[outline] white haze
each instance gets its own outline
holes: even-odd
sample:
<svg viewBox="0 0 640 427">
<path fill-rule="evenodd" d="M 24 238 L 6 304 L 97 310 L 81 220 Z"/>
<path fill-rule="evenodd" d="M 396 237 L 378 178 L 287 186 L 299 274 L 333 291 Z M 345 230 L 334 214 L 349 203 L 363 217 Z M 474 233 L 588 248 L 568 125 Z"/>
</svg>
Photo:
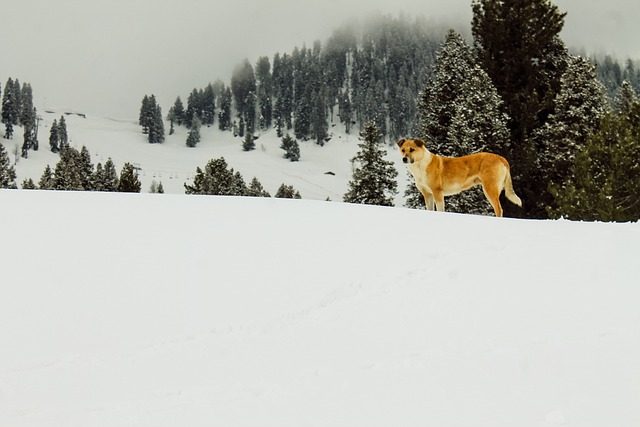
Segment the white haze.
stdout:
<svg viewBox="0 0 640 427">
<path fill-rule="evenodd" d="M 143 94 L 155 93 L 166 110 L 178 94 L 184 97 L 195 87 L 202 87 L 218 78 L 228 83 L 234 66 L 247 57 L 252 63 L 260 56 L 289 52 L 296 46 L 327 38 L 335 28 L 345 23 L 361 20 L 375 13 L 412 16 L 420 15 L 469 27 L 471 16 L 471 0 L 347 0 L 304 1 L 290 0 L 249 0 L 223 1 L 185 0 L 178 2 L 157 2 L 149 0 L 58 0 L 19 0 L 3 5 L 0 32 L 3 59 L 0 76 L 2 85 L 9 76 L 30 82 L 34 88 L 35 103 L 41 108 L 66 108 L 115 117 L 135 119 Z M 583 47 L 589 52 L 611 52 L 620 57 L 640 58 L 639 28 L 633 24 L 640 16 L 640 3 L 634 0 L 557 0 L 558 7 L 569 13 L 563 35 L 569 46 Z"/>
</svg>

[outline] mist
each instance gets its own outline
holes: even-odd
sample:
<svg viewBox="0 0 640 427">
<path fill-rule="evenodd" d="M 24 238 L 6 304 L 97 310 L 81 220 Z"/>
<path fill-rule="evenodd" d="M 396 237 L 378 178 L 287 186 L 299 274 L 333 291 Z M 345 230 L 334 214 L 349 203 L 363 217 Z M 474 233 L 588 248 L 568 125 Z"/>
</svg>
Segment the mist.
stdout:
<svg viewBox="0 0 640 427">
<path fill-rule="evenodd" d="M 92 114 L 133 120 L 137 118 L 141 99 L 146 94 L 155 94 L 165 113 L 178 95 L 185 98 L 195 86 L 199 88 L 218 79 L 228 83 L 234 66 L 247 57 L 252 64 L 261 56 L 273 56 L 276 52 L 290 53 L 295 46 L 310 45 L 316 40 L 325 41 L 336 27 L 346 24 L 360 22 L 375 14 L 424 16 L 438 22 L 469 27 L 472 15 L 470 0 L 395 0 L 326 0 L 322 2 L 287 0 L 244 0 L 228 1 L 184 0 L 180 2 L 157 2 L 150 0 L 58 0 L 20 0 L 3 7 L 3 21 L 0 29 L 3 57 L 0 78 L 2 85 L 10 77 L 30 82 L 34 90 L 34 100 L 39 109 L 66 109 Z M 622 58 L 640 58 L 639 29 L 633 24 L 640 16 L 640 2 L 629 0 L 557 0 L 556 4 L 568 14 L 562 36 L 569 46 L 591 52 L 607 52 Z"/>
</svg>

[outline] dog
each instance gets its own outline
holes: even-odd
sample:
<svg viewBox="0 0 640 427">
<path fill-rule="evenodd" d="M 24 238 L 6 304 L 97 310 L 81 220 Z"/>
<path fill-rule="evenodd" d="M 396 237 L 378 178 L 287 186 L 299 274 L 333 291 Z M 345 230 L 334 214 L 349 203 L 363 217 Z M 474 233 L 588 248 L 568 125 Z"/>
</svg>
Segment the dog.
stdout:
<svg viewBox="0 0 640 427">
<path fill-rule="evenodd" d="M 397 143 L 403 159 L 414 179 L 417 187 L 423 195 L 427 210 L 434 210 L 434 203 L 437 211 L 445 211 L 444 196 L 454 195 L 478 185 L 482 186 L 485 195 L 493 207 L 496 217 L 502 217 L 503 210 L 499 200 L 500 194 L 504 190 L 507 198 L 516 205 L 522 206 L 522 201 L 514 191 L 510 171 L 510 166 L 506 159 L 501 156 L 492 153 L 482 152 L 455 158 L 439 156 L 432 153 L 427 149 L 423 140 L 417 139 L 400 139 Z"/>
</svg>

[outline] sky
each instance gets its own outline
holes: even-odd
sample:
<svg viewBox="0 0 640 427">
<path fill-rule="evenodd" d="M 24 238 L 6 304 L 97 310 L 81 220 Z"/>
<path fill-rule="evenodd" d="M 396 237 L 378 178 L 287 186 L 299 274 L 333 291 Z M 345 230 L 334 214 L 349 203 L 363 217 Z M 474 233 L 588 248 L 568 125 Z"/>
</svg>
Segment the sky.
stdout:
<svg viewBox="0 0 640 427">
<path fill-rule="evenodd" d="M 45 109 L 65 109 L 117 118 L 136 119 L 144 94 L 156 94 L 165 113 L 177 96 L 186 97 L 194 87 L 200 88 L 217 79 L 228 82 L 235 65 L 247 58 L 253 63 L 261 56 L 290 52 L 296 46 L 326 40 L 335 28 L 345 23 L 362 19 L 374 13 L 420 15 L 444 21 L 456 22 L 469 27 L 471 18 L 471 0 L 328 0 L 318 1 L 296 0 L 185 0 L 168 2 L 155 0 L 9 0 L 10 4 L 2 7 L 0 83 L 4 84 L 9 76 L 32 84 L 35 104 Z M 562 37 L 570 47 L 584 48 L 588 52 L 609 52 L 622 59 L 630 57 L 640 60 L 640 26 L 634 24 L 640 19 L 640 1 L 633 0 L 555 0 L 561 10 L 568 12 Z"/>
</svg>

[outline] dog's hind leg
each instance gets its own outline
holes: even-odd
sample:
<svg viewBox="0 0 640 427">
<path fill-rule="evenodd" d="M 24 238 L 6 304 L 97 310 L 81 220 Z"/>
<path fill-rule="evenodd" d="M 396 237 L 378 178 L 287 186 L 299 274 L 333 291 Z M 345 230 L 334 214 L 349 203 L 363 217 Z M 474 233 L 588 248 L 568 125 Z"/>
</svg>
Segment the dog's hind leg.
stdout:
<svg viewBox="0 0 640 427">
<path fill-rule="evenodd" d="M 483 185 L 483 191 L 485 195 L 491 204 L 494 210 L 496 217 L 503 217 L 503 210 L 500 203 L 499 197 L 502 190 L 499 186 L 493 184 Z"/>
</svg>

